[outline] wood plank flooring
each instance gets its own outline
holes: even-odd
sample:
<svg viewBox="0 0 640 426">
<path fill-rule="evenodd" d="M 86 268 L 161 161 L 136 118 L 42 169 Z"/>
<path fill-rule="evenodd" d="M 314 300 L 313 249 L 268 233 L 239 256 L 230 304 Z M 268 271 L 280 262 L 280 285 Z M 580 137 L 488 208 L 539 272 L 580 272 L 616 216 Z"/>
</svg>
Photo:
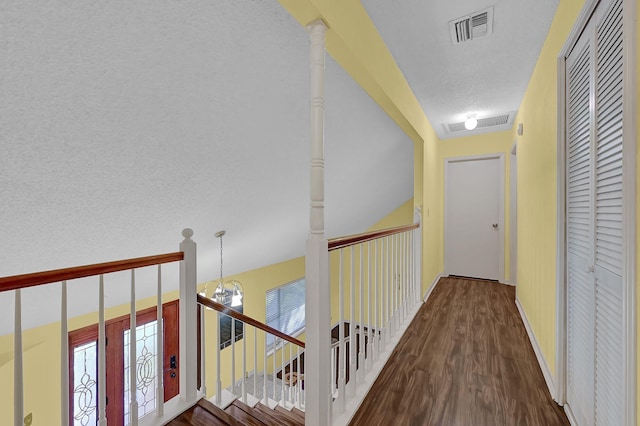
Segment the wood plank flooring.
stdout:
<svg viewBox="0 0 640 426">
<path fill-rule="evenodd" d="M 371 426 L 378 425 L 480 426 L 521 425 L 541 426 L 570 425 L 563 411 L 551 398 L 515 303 L 515 288 L 490 281 L 448 277 L 440 280 L 428 301 L 422 307 L 395 350 L 350 424 Z"/>
</svg>

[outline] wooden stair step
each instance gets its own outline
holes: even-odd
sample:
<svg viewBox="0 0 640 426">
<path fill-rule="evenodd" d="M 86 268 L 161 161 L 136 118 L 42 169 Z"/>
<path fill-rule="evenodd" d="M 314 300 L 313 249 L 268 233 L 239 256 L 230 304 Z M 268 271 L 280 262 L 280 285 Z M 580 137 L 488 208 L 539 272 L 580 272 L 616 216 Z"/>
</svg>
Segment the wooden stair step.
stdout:
<svg viewBox="0 0 640 426">
<path fill-rule="evenodd" d="M 305 420 L 304 414 L 301 411 L 297 410 L 288 410 L 283 407 L 279 406 L 275 409 L 286 415 L 288 415 L 297 420 L 303 424 L 304 424 Z"/>
<path fill-rule="evenodd" d="M 224 424 L 231 426 L 243 426 L 244 424 L 223 410 L 219 408 L 214 404 L 206 399 L 201 399 L 196 405 L 200 407 L 212 414 L 212 415 L 225 422 Z"/>
<path fill-rule="evenodd" d="M 260 403 L 256 405 L 257 409 L 279 421 L 281 425 L 294 426 L 299 426 L 304 425 L 304 418 L 301 422 L 299 418 L 295 417 L 288 411 L 279 407 L 272 409 Z M 281 408 L 281 410 L 276 409 Z"/>
<path fill-rule="evenodd" d="M 266 413 L 263 412 L 257 408 L 253 408 L 245 404 L 241 400 L 237 400 L 233 402 L 232 406 L 235 406 L 236 408 L 245 412 L 252 416 L 261 422 L 266 426 L 281 426 L 282 422 Z"/>
<path fill-rule="evenodd" d="M 256 417 L 254 413 L 243 410 L 233 403 L 224 410 L 229 414 L 244 424 L 248 426 L 265 426 L 265 423 Z"/>
</svg>

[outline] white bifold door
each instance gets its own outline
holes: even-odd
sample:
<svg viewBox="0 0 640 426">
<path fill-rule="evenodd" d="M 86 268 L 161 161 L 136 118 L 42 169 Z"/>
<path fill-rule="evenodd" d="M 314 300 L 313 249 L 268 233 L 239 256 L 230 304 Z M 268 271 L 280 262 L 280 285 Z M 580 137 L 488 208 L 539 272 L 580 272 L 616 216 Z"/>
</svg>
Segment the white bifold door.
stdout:
<svg viewBox="0 0 640 426">
<path fill-rule="evenodd" d="M 622 0 L 604 0 L 598 5 L 585 30 L 566 60 L 566 94 L 567 270 L 568 291 L 567 296 L 567 403 L 570 411 L 579 425 L 622 425 L 624 412 L 623 314 L 622 260 L 623 256 L 623 194 L 622 190 L 623 128 L 623 85 Z"/>
</svg>

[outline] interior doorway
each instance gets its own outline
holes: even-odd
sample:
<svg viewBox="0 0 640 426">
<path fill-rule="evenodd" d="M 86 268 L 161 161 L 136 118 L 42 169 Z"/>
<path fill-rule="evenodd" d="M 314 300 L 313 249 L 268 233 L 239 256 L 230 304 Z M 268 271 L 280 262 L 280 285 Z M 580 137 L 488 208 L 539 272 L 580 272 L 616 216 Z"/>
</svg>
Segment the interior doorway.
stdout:
<svg viewBox="0 0 640 426">
<path fill-rule="evenodd" d="M 445 160 L 445 239 L 445 274 L 504 281 L 504 153 L 481 156 L 450 158 Z"/>
</svg>

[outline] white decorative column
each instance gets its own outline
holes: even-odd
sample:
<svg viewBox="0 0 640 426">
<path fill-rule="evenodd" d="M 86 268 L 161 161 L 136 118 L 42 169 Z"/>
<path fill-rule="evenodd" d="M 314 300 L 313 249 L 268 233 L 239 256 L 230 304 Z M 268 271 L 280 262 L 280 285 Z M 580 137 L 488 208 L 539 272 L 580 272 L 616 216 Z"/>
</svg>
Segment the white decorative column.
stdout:
<svg viewBox="0 0 640 426">
<path fill-rule="evenodd" d="M 328 27 L 319 19 L 308 26 L 310 34 L 310 108 L 311 163 L 310 178 L 310 231 L 306 246 L 306 338 L 305 361 L 305 424 L 316 426 L 326 426 L 330 424 L 330 379 L 331 375 L 330 356 L 330 294 L 328 244 L 324 234 L 324 81 L 325 59 L 325 34 Z"/>
<path fill-rule="evenodd" d="M 188 228 L 181 231 L 184 238 L 180 245 L 180 249 L 184 254 L 184 259 L 180 264 L 180 297 L 179 301 L 180 357 L 179 363 L 180 379 L 180 394 L 186 403 L 196 402 L 197 398 L 197 290 L 197 282 L 196 243 L 191 240 L 194 231 Z"/>
</svg>

